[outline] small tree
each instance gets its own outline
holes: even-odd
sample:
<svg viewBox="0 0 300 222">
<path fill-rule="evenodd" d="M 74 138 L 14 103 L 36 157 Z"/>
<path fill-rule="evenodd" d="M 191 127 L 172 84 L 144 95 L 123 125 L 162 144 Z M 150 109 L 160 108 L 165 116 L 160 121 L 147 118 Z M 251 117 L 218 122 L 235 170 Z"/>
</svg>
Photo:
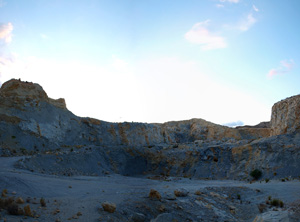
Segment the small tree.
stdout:
<svg viewBox="0 0 300 222">
<path fill-rule="evenodd" d="M 256 180 L 257 180 L 262 176 L 262 172 L 260 170 L 256 169 L 252 171 L 251 170 L 250 176 L 251 176 Z"/>
</svg>

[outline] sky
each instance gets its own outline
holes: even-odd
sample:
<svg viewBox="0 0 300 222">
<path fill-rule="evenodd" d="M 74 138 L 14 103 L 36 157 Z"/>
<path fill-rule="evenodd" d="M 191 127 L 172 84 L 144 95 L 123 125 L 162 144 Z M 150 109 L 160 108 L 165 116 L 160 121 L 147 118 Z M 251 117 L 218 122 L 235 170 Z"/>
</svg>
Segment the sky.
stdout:
<svg viewBox="0 0 300 222">
<path fill-rule="evenodd" d="M 300 72 L 299 68 L 300 58 L 300 12 L 300 0 L 294 0 L 106 0 L 0 0 L 0 85 L 10 79 L 15 78 L 40 84 L 52 99 L 65 98 L 68 109 L 78 116 L 91 117 L 110 122 L 164 122 L 200 118 L 216 123 L 230 126 L 241 125 L 251 125 L 270 120 L 272 104 L 288 97 L 299 94 Z"/>
</svg>

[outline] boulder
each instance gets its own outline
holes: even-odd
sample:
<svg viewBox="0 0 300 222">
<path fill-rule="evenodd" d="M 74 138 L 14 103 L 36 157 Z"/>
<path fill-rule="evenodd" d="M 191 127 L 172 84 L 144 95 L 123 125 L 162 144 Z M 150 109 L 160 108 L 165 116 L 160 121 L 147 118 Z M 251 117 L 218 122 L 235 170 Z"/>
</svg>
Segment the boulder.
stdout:
<svg viewBox="0 0 300 222">
<path fill-rule="evenodd" d="M 110 213 L 114 213 L 116 209 L 116 204 L 109 202 L 105 201 L 107 202 L 103 202 L 102 205 L 103 208 L 105 212 L 106 211 Z"/>
<path fill-rule="evenodd" d="M 180 197 L 186 197 L 187 196 L 189 192 L 185 189 L 183 188 L 179 188 L 181 189 L 176 189 L 174 192 L 175 196 Z"/>
</svg>

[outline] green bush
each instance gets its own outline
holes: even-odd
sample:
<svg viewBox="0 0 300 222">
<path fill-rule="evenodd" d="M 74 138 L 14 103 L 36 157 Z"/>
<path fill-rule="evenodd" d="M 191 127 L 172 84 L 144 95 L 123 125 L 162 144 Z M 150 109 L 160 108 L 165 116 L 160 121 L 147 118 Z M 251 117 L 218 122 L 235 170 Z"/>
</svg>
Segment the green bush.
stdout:
<svg viewBox="0 0 300 222">
<path fill-rule="evenodd" d="M 44 198 L 41 198 L 40 201 L 40 203 L 42 207 L 46 207 L 46 202 Z"/>
<path fill-rule="evenodd" d="M 273 199 L 270 201 L 270 205 L 277 207 L 281 207 L 281 209 L 284 205 L 283 201 L 278 199 Z"/>
<path fill-rule="evenodd" d="M 251 170 L 250 176 L 251 176 L 256 180 L 257 180 L 262 176 L 262 172 L 260 170 L 256 169 L 252 171 Z"/>
<path fill-rule="evenodd" d="M 270 203 L 272 206 L 279 206 L 280 201 L 277 199 L 272 199 Z"/>
</svg>

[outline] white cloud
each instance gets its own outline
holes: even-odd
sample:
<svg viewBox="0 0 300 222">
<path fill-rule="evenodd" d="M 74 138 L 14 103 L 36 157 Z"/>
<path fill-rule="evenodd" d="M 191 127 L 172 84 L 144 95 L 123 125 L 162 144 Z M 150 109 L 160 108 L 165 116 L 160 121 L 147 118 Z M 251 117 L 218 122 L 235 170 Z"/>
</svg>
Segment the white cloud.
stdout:
<svg viewBox="0 0 300 222">
<path fill-rule="evenodd" d="M 112 66 L 118 71 L 126 72 L 128 69 L 128 64 L 125 60 L 121 59 L 115 55 L 112 56 L 113 61 L 112 62 Z"/>
<path fill-rule="evenodd" d="M 216 4 L 216 7 L 219 8 L 224 8 L 224 5 L 220 4 Z"/>
<path fill-rule="evenodd" d="M 198 44 L 201 45 L 201 49 L 204 50 L 209 50 L 221 48 L 226 48 L 227 44 L 224 38 L 223 37 L 209 31 L 207 27 L 209 26 L 209 20 L 206 20 L 206 21 L 198 23 L 195 24 L 190 31 L 189 31 L 185 34 L 185 38 L 190 42 L 194 44 Z"/>
<path fill-rule="evenodd" d="M 270 78 L 276 75 L 283 74 L 290 72 L 293 68 L 295 64 L 293 60 L 291 59 L 289 60 L 284 60 L 280 61 L 280 64 L 278 68 L 274 68 L 269 71 L 267 76 Z"/>
<path fill-rule="evenodd" d="M 0 27 L 0 39 L 2 39 L 6 42 L 4 43 L 10 43 L 12 39 L 12 37 L 13 25 L 10 23 L 6 24 L 1 24 Z"/>
<path fill-rule="evenodd" d="M 246 18 L 242 19 L 243 20 L 239 23 L 237 28 L 242 31 L 246 31 L 250 29 L 257 21 L 253 16 L 253 14 L 251 13 L 249 13 Z"/>
<path fill-rule="evenodd" d="M 259 10 L 254 4 L 252 7 L 254 11 L 258 12 Z"/>
<path fill-rule="evenodd" d="M 49 39 L 49 36 L 45 34 L 41 33 L 40 36 L 41 38 L 45 40 Z"/>
</svg>

